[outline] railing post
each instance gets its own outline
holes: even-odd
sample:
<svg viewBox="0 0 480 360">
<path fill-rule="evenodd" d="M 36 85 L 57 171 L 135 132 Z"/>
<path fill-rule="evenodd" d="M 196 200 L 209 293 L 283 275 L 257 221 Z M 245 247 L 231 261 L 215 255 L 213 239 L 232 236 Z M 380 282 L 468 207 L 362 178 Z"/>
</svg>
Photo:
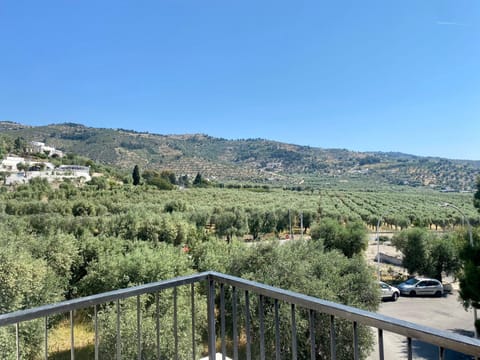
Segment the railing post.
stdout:
<svg viewBox="0 0 480 360">
<path fill-rule="evenodd" d="M 413 354 L 412 339 L 413 338 L 409 337 L 407 339 L 407 346 L 408 360 L 412 360 L 413 358 Z"/>
<path fill-rule="evenodd" d="M 209 360 L 215 360 L 216 352 L 216 341 L 215 318 L 215 283 L 213 279 L 209 278 L 208 281 L 208 304 L 207 308 L 208 314 L 208 344 Z"/>
<path fill-rule="evenodd" d="M 195 360 L 196 356 L 196 342 L 195 329 L 196 325 L 195 318 L 195 287 L 193 282 L 191 285 L 191 303 L 192 329 L 192 359 Z"/>
<path fill-rule="evenodd" d="M 44 332 L 45 330 L 44 338 L 45 336 L 44 340 L 45 352 L 44 351 L 45 360 L 48 360 L 48 316 L 46 316 L 44 322 Z"/>
<path fill-rule="evenodd" d="M 156 334 L 156 349 L 157 359 L 161 359 L 160 338 L 160 312 L 159 295 L 159 291 L 155 292 L 155 306 Z"/>
<path fill-rule="evenodd" d="M 383 330 L 379 328 L 378 331 L 378 337 L 379 355 L 379 360 L 384 360 L 384 347 L 383 334 Z"/>
<path fill-rule="evenodd" d="M 335 323 L 335 319 L 334 315 L 331 315 L 330 318 L 330 348 L 331 358 L 332 360 L 336 360 L 336 338 Z"/>
<path fill-rule="evenodd" d="M 138 360 L 142 360 L 142 335 L 141 326 L 142 328 L 141 321 L 141 302 L 140 295 L 137 295 L 136 303 L 137 319 L 137 356 Z"/>
<path fill-rule="evenodd" d="M 20 346 L 19 329 L 19 323 L 17 323 L 15 324 L 15 328 L 16 346 L 16 359 L 19 360 L 20 360 Z"/>
<path fill-rule="evenodd" d="M 232 287 L 232 311 L 233 327 L 232 331 L 233 341 L 233 360 L 238 360 L 239 356 L 238 355 L 238 334 L 237 325 L 238 327 L 237 320 L 237 291 L 236 287 Z"/>
<path fill-rule="evenodd" d="M 265 360 L 265 334 L 264 313 L 264 297 L 261 295 L 259 295 L 259 311 L 260 331 L 260 356 L 261 360 Z"/>
<path fill-rule="evenodd" d="M 245 321 L 246 341 L 246 358 L 247 360 L 251 360 L 251 347 L 250 318 L 250 307 L 249 292 L 247 289 L 245 292 Z"/>
<path fill-rule="evenodd" d="M 116 353 L 117 355 L 116 360 L 121 360 L 121 327 L 120 320 L 121 322 L 120 315 L 120 301 L 118 298 L 116 301 Z"/>
<path fill-rule="evenodd" d="M 311 359 L 314 360 L 316 359 L 316 352 L 315 333 L 315 313 L 313 310 L 309 310 L 309 325 L 310 339 L 310 343 Z"/>
<path fill-rule="evenodd" d="M 70 312 L 70 339 L 71 345 L 70 343 L 71 349 L 71 360 L 74 360 L 75 358 L 75 351 L 74 338 L 75 340 L 74 333 L 74 313 L 72 309 Z"/>
<path fill-rule="evenodd" d="M 95 360 L 99 360 L 99 349 L 98 322 L 98 305 L 95 305 L 94 308 L 94 334 L 95 339 L 94 340 L 95 344 L 94 344 Z"/>
<path fill-rule="evenodd" d="M 180 359 L 178 354 L 179 350 L 178 327 L 178 307 L 177 303 L 178 299 L 177 289 L 176 285 L 173 289 L 173 307 L 174 305 L 173 314 L 173 321 L 174 339 L 175 359 L 176 360 Z"/>
<path fill-rule="evenodd" d="M 358 331 L 358 324 L 355 320 L 353 323 L 353 330 L 354 336 L 353 334 L 354 340 L 354 358 L 355 360 L 359 360 L 360 358 L 359 348 Z"/>
<path fill-rule="evenodd" d="M 274 308 L 275 328 L 275 354 L 276 354 L 275 358 L 276 360 L 280 360 L 281 358 L 280 343 L 280 335 L 279 314 L 279 303 L 278 299 L 275 299 L 274 304 Z"/>
<path fill-rule="evenodd" d="M 226 329 L 225 308 L 225 292 L 224 283 L 220 284 L 220 324 L 221 330 L 220 328 L 221 345 L 222 359 L 225 360 L 226 358 Z"/>
<path fill-rule="evenodd" d="M 291 324 L 292 330 L 291 328 L 292 334 L 292 358 L 293 360 L 297 360 L 297 353 L 298 355 L 297 346 L 297 335 L 296 320 L 296 316 L 295 312 L 296 306 L 292 302 L 291 307 Z"/>
</svg>

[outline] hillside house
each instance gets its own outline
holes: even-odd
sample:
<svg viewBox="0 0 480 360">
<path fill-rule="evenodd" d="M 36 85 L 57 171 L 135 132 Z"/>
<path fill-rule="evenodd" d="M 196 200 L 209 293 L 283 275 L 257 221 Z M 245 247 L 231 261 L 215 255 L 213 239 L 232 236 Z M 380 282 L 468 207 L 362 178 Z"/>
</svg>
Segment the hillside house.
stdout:
<svg viewBox="0 0 480 360">
<path fill-rule="evenodd" d="M 47 155 L 50 157 L 63 157 L 63 152 L 54 148 L 55 147 L 46 146 L 46 144 L 42 142 L 32 141 L 31 141 L 27 147 L 27 152 L 32 153 L 42 153 Z"/>
<path fill-rule="evenodd" d="M 89 166 L 71 165 L 61 165 L 55 169 L 56 174 L 57 173 L 63 173 L 63 174 L 67 173 L 71 173 L 72 175 L 79 176 L 89 176 L 90 172 L 90 168 Z"/>
<path fill-rule="evenodd" d="M 45 178 L 50 182 L 58 180 L 58 181 L 62 181 L 66 179 L 77 179 L 86 182 L 91 180 L 90 172 L 90 168 L 85 166 L 71 165 L 62 165 L 56 168 L 52 163 L 46 162 L 41 162 L 27 161 L 23 158 L 18 157 L 7 157 L 7 159 L 3 160 L 0 169 L 11 174 L 7 177 L 6 176 L 4 183 L 7 185 L 11 185 L 27 183 L 34 178 Z M 17 163 L 24 163 L 28 166 L 28 170 L 24 172 L 19 172 L 17 168 Z"/>
<path fill-rule="evenodd" d="M 25 159 L 22 157 L 11 156 L 7 156 L 4 160 L 1 161 L 0 165 L 0 169 L 1 171 L 14 172 L 18 171 L 16 166 L 20 163 L 25 163 Z"/>
</svg>

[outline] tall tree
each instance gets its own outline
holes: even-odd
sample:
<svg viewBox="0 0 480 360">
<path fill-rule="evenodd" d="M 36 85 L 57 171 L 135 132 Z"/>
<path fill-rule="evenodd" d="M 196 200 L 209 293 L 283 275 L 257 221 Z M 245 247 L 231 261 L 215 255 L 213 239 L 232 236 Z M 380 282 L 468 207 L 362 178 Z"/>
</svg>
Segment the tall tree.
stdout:
<svg viewBox="0 0 480 360">
<path fill-rule="evenodd" d="M 134 169 L 133 170 L 132 176 L 133 180 L 133 185 L 137 186 L 138 185 L 140 184 L 141 177 L 138 165 L 135 165 Z"/>
<path fill-rule="evenodd" d="M 199 186 L 202 185 L 203 181 L 202 175 L 199 173 L 198 172 L 193 182 L 194 187 L 195 186 Z"/>
<path fill-rule="evenodd" d="M 26 146 L 27 144 L 24 138 L 23 137 L 19 137 L 14 140 L 14 148 L 15 152 L 20 153 L 24 153 L 26 150 Z"/>
<path fill-rule="evenodd" d="M 478 241 L 477 234 L 474 234 L 473 243 L 465 241 L 465 245 L 459 256 L 463 262 L 463 271 L 459 277 L 460 283 L 460 289 L 459 294 L 463 302 L 464 307 L 467 308 L 471 306 L 476 309 L 480 309 L 480 248 Z M 474 205 L 480 213 L 480 177 L 479 177 L 476 184 L 477 190 L 474 196 Z M 477 336 L 480 334 L 480 320 L 476 320 L 475 325 Z"/>
</svg>

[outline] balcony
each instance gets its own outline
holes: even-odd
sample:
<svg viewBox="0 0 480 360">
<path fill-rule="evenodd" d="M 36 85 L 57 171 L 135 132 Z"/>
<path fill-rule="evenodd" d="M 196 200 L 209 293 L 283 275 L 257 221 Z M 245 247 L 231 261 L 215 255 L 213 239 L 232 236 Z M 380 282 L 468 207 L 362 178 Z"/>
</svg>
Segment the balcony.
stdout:
<svg viewBox="0 0 480 360">
<path fill-rule="evenodd" d="M 365 353 L 364 337 L 367 332 L 373 334 L 378 351 L 378 359 L 384 359 L 383 332 L 391 332 L 405 337 L 406 342 L 405 359 L 412 359 L 414 355 L 413 341 L 419 341 L 438 348 L 438 359 L 445 359 L 450 351 L 466 354 L 464 358 L 480 357 L 480 340 L 407 322 L 335 303 L 215 272 L 207 272 L 105 293 L 21 311 L 0 315 L 0 325 L 12 338 L 10 342 L 3 338 L 3 349 L 11 345 L 1 359 L 52 359 L 49 349 L 52 323 L 60 318 L 68 317 L 69 327 L 70 359 L 83 359 L 79 355 L 79 347 L 76 343 L 76 314 L 81 313 L 92 321 L 92 359 L 199 359 L 202 355 L 208 358 L 257 359 L 361 359 Z M 40 340 L 37 349 L 32 350 L 25 336 L 33 326 Z M 107 333 L 102 330 L 103 319 L 108 318 L 113 320 L 112 333 Z M 172 328 L 161 327 L 161 319 L 166 316 L 171 317 Z M 167 298 L 172 306 L 168 314 L 162 308 L 162 301 Z M 184 311 L 187 307 L 189 313 L 181 319 L 179 315 L 180 299 Z M 126 337 L 125 326 L 135 330 Z M 204 325 L 205 333 L 198 334 L 199 325 Z M 165 337 L 169 339 L 170 349 L 165 348 Z M 199 298 L 200 293 L 208 295 Z M 188 325 L 183 319 L 188 318 Z"/>
</svg>

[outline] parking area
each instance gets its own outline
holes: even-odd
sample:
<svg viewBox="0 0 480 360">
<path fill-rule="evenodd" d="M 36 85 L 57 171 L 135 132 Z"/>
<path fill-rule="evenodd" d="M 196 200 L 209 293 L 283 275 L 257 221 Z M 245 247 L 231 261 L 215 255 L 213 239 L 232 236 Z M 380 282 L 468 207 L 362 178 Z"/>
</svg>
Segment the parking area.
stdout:
<svg viewBox="0 0 480 360">
<path fill-rule="evenodd" d="M 454 290 L 452 293 L 443 295 L 442 297 L 406 297 L 402 296 L 395 302 L 389 301 L 385 301 L 381 303 L 378 313 L 385 315 L 439 329 L 446 330 L 469 336 L 474 336 L 473 315 L 473 310 L 466 311 L 458 300 L 458 293 Z M 384 343 L 385 359 L 389 359 L 394 360 L 407 358 L 407 344 L 405 338 L 388 332 L 384 332 Z M 414 341 L 413 344 L 414 354 L 413 359 L 438 359 L 438 348 L 420 342 Z M 450 360 L 471 359 L 471 358 L 450 351 L 446 351 L 446 358 Z M 374 350 L 368 359 L 378 359 L 378 348 L 376 345 Z"/>
</svg>

